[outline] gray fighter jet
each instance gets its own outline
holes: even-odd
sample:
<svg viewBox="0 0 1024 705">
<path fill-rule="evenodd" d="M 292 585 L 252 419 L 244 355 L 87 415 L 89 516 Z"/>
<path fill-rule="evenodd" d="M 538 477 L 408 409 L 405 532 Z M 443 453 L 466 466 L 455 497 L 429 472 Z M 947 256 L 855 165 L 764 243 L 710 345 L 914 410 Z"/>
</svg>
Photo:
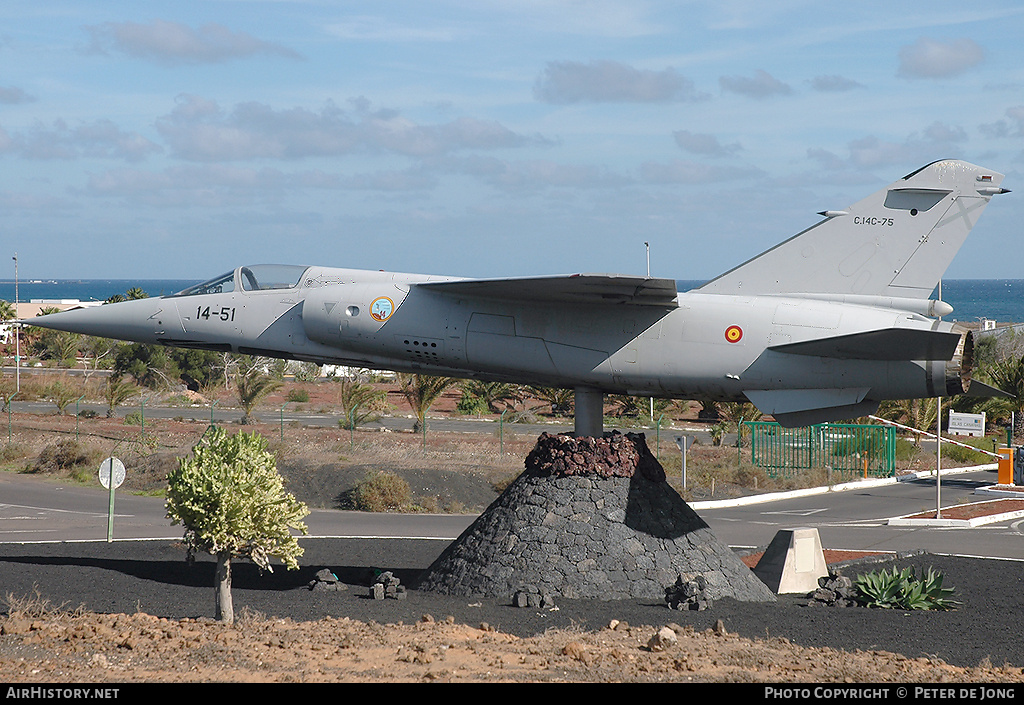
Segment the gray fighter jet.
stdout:
<svg viewBox="0 0 1024 705">
<path fill-rule="evenodd" d="M 817 224 L 693 291 L 679 293 L 674 280 L 614 274 L 580 274 L 515 278 L 472 279 L 294 265 L 247 265 L 171 296 L 125 302 L 37 317 L 25 324 L 109 338 L 369 368 L 574 388 L 577 435 L 600 435 L 603 403 L 605 393 L 750 402 L 788 427 L 873 414 L 881 400 L 956 395 L 969 390 L 973 343 L 971 332 L 939 319 L 953 312 L 949 304 L 931 298 L 939 280 L 993 195 L 1004 193 L 1002 175 L 962 161 L 947 160 L 931 163 L 842 211 L 825 211 Z"/>
</svg>

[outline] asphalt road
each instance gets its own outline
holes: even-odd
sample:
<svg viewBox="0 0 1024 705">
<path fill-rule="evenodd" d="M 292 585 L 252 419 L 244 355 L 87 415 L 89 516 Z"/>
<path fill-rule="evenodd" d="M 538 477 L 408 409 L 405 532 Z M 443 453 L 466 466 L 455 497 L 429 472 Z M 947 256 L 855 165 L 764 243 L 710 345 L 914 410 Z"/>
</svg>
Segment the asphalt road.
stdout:
<svg viewBox="0 0 1024 705">
<path fill-rule="evenodd" d="M 765 546 L 780 528 L 815 527 L 825 548 L 902 552 L 924 551 L 943 554 L 988 557 L 1024 561 L 1024 519 L 1014 518 L 971 528 L 920 525 L 909 527 L 888 525 L 887 519 L 935 509 L 937 501 L 934 477 L 882 484 L 863 483 L 840 492 L 827 492 L 782 498 L 771 502 L 741 506 L 695 507 L 721 540 L 735 547 Z M 967 472 L 943 474 L 938 499 L 943 507 L 995 498 L 974 493 L 996 482 L 995 470 Z"/>
<path fill-rule="evenodd" d="M 721 541 L 738 548 L 766 547 L 780 528 L 817 527 L 824 548 L 908 552 L 924 550 L 933 553 L 991 557 L 1024 561 L 1024 519 L 1013 519 L 974 528 L 902 527 L 887 525 L 886 519 L 934 508 L 936 500 L 935 480 L 924 479 L 907 482 L 864 483 L 843 491 L 786 496 L 755 504 L 728 502 L 698 502 L 693 505 Z M 181 538 L 180 528 L 171 526 L 165 516 L 163 499 L 115 492 L 112 524 L 108 524 L 109 493 L 100 487 L 90 488 L 63 484 L 25 475 L 1 474 L 0 479 L 0 542 L 69 541 L 105 541 L 109 533 L 115 539 Z M 380 514 L 316 509 L 305 520 L 313 537 L 399 538 L 437 540 L 453 540 L 476 518 L 471 515 L 421 515 Z M 987 498 L 973 492 L 996 481 L 993 470 L 943 476 L 941 498 L 944 507 Z"/>
<path fill-rule="evenodd" d="M 146 418 L 169 419 L 180 417 L 194 421 L 227 424 L 238 421 L 242 415 L 241 410 L 203 407 L 171 407 L 124 405 L 116 409 L 116 416 L 122 417 L 129 413 L 144 411 Z M 262 423 L 273 424 L 297 422 L 305 426 L 336 428 L 341 417 L 335 414 L 300 413 L 289 409 L 287 405 L 276 410 L 258 410 L 252 415 Z M 488 419 L 428 417 L 429 428 L 433 430 L 460 433 L 495 433 L 500 423 Z M 543 432 L 553 433 L 572 432 L 573 420 L 567 419 L 560 423 L 527 424 L 521 423 L 504 423 L 503 428 L 506 434 L 538 436 Z M 361 429 L 375 430 L 383 427 L 392 431 L 412 431 L 415 420 L 410 417 L 391 416 L 359 425 Z M 50 414 L 55 410 L 53 402 L 19 402 L 15 400 L 11 406 L 12 412 L 30 414 Z M 704 443 L 710 443 L 710 434 L 704 430 L 685 430 L 662 428 L 661 439 L 666 442 L 679 435 L 699 435 Z M 82 403 L 79 410 L 90 410 L 104 416 L 107 410 L 104 405 Z M 607 426 L 605 430 L 641 431 L 652 437 L 657 430 Z M 735 434 L 725 434 L 723 444 L 735 443 Z"/>
</svg>

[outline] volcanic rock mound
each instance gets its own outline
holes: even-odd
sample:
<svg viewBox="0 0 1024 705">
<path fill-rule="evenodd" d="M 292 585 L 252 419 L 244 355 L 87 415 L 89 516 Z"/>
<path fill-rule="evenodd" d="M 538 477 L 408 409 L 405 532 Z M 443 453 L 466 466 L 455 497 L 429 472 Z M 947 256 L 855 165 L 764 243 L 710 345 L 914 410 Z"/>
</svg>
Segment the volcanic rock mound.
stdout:
<svg viewBox="0 0 1024 705">
<path fill-rule="evenodd" d="M 744 601 L 774 601 L 775 596 L 730 549 L 715 538 L 709 528 L 666 481 L 664 470 L 648 449 L 644 435 L 613 432 L 598 438 L 543 434 L 526 460 L 526 469 L 454 543 L 419 578 L 414 587 L 421 590 L 454 595 L 508 598 L 521 591 L 571 598 L 603 599 L 652 598 L 664 600 L 666 589 L 683 576 L 684 581 L 702 575 L 709 599 L 729 597 Z"/>
</svg>

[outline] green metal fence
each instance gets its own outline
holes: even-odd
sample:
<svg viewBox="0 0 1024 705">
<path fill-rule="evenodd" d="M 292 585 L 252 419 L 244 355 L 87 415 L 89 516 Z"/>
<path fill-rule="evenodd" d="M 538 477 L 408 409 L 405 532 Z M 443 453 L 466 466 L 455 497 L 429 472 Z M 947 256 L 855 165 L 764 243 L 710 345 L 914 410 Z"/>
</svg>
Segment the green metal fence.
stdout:
<svg viewBox="0 0 1024 705">
<path fill-rule="evenodd" d="M 895 473 L 895 457 L 896 435 L 894 428 L 879 425 L 827 424 L 791 429 L 787 429 L 774 422 L 743 422 L 751 437 L 751 463 L 765 469 L 771 477 L 788 476 L 798 469 L 827 468 L 846 477 L 892 477 Z"/>
</svg>

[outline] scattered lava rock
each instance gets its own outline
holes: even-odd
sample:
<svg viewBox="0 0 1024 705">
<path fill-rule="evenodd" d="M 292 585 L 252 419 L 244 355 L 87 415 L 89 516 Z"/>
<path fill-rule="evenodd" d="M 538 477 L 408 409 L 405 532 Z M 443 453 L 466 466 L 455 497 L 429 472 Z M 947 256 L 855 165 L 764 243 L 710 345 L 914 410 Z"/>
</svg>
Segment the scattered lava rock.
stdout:
<svg viewBox="0 0 1024 705">
<path fill-rule="evenodd" d="M 818 583 L 819 587 L 809 596 L 809 606 L 826 606 L 839 607 L 858 606 L 856 584 L 849 578 L 836 573 L 831 575 L 819 578 Z"/>
<path fill-rule="evenodd" d="M 512 599 L 513 606 L 521 608 L 525 607 L 534 608 L 550 608 L 554 606 L 554 599 L 549 593 L 542 591 L 537 586 L 528 586 L 515 592 Z"/>
<path fill-rule="evenodd" d="M 400 580 L 390 571 L 386 571 L 377 576 L 370 588 L 370 595 L 373 599 L 378 600 L 390 599 L 403 600 L 407 597 L 406 587 L 400 584 Z"/>
<path fill-rule="evenodd" d="M 348 589 L 330 569 L 325 568 L 318 571 L 313 580 L 309 582 L 308 587 L 310 591 L 343 591 Z"/>
<path fill-rule="evenodd" d="M 670 609 L 682 611 L 699 611 L 710 609 L 712 605 L 712 600 L 709 595 L 707 579 L 702 575 L 686 576 L 681 574 L 673 585 L 665 589 L 665 601 Z"/>
</svg>

